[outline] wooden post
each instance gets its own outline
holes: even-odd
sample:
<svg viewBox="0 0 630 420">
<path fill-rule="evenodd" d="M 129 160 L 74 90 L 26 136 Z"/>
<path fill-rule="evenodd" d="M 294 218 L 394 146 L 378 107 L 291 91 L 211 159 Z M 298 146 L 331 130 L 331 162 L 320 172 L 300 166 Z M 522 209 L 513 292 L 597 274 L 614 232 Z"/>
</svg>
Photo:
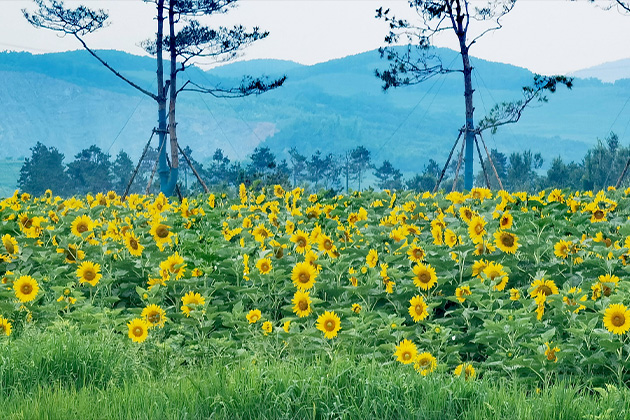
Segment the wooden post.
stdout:
<svg viewBox="0 0 630 420">
<path fill-rule="evenodd" d="M 445 165 L 435 186 L 432 193 L 436 193 L 443 178 L 451 159 L 453 153 L 462 135 L 463 129 L 460 129 L 459 135 L 458 136 L 454 144 L 453 145 L 448 157 Z"/>
<path fill-rule="evenodd" d="M 192 164 L 191 160 L 189 158 L 184 152 L 179 144 L 178 143 L 178 148 L 180 152 L 183 156 L 196 177 L 198 181 L 199 181 L 203 188 L 205 193 L 209 193 L 210 191 L 207 186 L 198 173 Z"/>
<path fill-rule="evenodd" d="M 136 167 L 131 177 L 124 192 L 122 197 L 122 201 L 124 201 L 128 194 L 131 186 L 138 172 L 142 162 L 147 152 L 150 145 L 150 143 L 154 134 L 155 134 L 156 130 L 154 129 L 144 149 Z"/>
</svg>

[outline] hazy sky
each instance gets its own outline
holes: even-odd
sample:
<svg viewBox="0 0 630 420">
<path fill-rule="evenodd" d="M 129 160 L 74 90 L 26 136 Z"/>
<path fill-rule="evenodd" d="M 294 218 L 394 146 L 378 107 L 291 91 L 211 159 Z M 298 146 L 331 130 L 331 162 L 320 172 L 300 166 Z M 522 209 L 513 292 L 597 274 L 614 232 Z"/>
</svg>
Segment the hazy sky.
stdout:
<svg viewBox="0 0 630 420">
<path fill-rule="evenodd" d="M 519 0 L 512 12 L 503 19 L 503 29 L 487 35 L 471 48 L 471 54 L 484 59 L 517 65 L 543 74 L 564 73 L 619 59 L 630 57 L 630 17 L 614 10 L 602 10 L 585 1 L 571 2 L 564 0 Z M 374 18 L 376 8 L 383 6 L 412 17 L 406 0 L 242 0 L 228 14 L 208 19 L 207 24 L 258 26 L 262 29 L 270 31 L 269 37 L 254 44 L 245 51 L 243 58 L 273 58 L 293 60 L 307 65 L 378 48 L 388 30 L 387 24 Z M 120 49 L 136 54 L 144 54 L 138 43 L 154 34 L 154 7 L 139 0 L 84 0 L 80 1 L 66 1 L 67 5 L 87 4 L 92 7 L 109 10 L 111 26 L 87 37 L 89 44 L 95 48 Z M 32 0 L 0 0 L 0 50 L 24 50 L 39 53 L 79 49 L 78 41 L 70 38 L 60 38 L 53 32 L 32 27 L 22 18 L 21 8 L 35 9 Z M 435 43 L 439 46 L 456 48 L 456 38 L 452 32 L 446 32 Z M 608 0 L 596 2 L 601 5 L 609 4 Z M 483 6 L 485 1 L 472 2 Z"/>
</svg>

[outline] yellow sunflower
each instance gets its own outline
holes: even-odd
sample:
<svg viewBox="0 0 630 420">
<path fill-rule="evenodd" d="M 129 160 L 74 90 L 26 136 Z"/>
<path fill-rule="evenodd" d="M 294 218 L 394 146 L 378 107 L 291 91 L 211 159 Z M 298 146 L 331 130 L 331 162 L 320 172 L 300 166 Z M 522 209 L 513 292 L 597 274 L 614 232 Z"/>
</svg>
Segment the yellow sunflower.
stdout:
<svg viewBox="0 0 630 420">
<path fill-rule="evenodd" d="M 262 325 L 261 327 L 264 333 L 264 335 L 267 335 L 272 332 L 273 328 L 273 324 L 269 321 L 265 321 Z"/>
<path fill-rule="evenodd" d="M 144 248 L 138 241 L 138 237 L 133 232 L 129 232 L 125 237 L 125 244 L 129 252 L 133 256 L 141 256 Z"/>
<path fill-rule="evenodd" d="M 184 274 L 186 265 L 183 258 L 176 252 L 165 260 L 160 263 L 160 269 L 164 278 L 167 279 L 174 274 L 176 279 L 180 279 Z"/>
<path fill-rule="evenodd" d="M 557 357 L 556 353 L 560 351 L 560 348 L 556 346 L 552 348 L 549 342 L 545 342 L 546 349 L 545 350 L 545 355 L 548 361 L 553 362 L 557 362 Z"/>
<path fill-rule="evenodd" d="M 93 263 L 89 261 L 85 261 L 77 268 L 76 273 L 77 278 L 78 276 L 80 284 L 87 283 L 93 286 L 97 286 L 96 285 L 102 277 L 100 273 L 100 265 L 97 263 Z"/>
<path fill-rule="evenodd" d="M 312 301 L 311 300 L 308 292 L 303 291 L 299 290 L 296 291 L 292 300 L 293 305 L 293 312 L 300 317 L 306 317 L 311 313 L 312 309 L 310 305 Z"/>
<path fill-rule="evenodd" d="M 331 238 L 326 235 L 322 233 L 318 236 L 317 243 L 318 241 L 319 250 L 327 254 L 330 258 L 335 258 L 338 256 L 337 252 L 337 248 Z"/>
<path fill-rule="evenodd" d="M 540 279 L 537 279 L 532 282 L 531 287 L 535 288 L 531 291 L 530 296 L 534 297 L 541 293 L 547 296 L 554 294 L 558 294 L 559 291 L 558 288 L 553 280 L 546 280 L 544 278 Z"/>
<path fill-rule="evenodd" d="M 416 295 L 410 299 L 410 306 L 408 311 L 414 322 L 420 321 L 424 319 L 428 316 L 428 306 L 425 302 L 422 296 Z"/>
<path fill-rule="evenodd" d="M 478 260 L 473 263 L 472 272 L 472 276 L 480 276 L 488 265 L 490 263 L 486 260 L 480 259 L 482 260 Z"/>
<path fill-rule="evenodd" d="M 361 312 L 362 308 L 360 304 L 356 303 L 352 304 L 352 311 L 357 314 Z"/>
<path fill-rule="evenodd" d="M 414 278 L 413 281 L 415 286 L 420 288 L 424 290 L 428 290 L 437 284 L 437 275 L 436 277 L 435 269 L 428 264 L 424 264 L 420 263 L 413 267 Z"/>
<path fill-rule="evenodd" d="M 470 207 L 466 206 L 463 206 L 459 208 L 459 214 L 463 221 L 468 224 L 476 214 L 476 213 L 472 211 Z"/>
<path fill-rule="evenodd" d="M 5 249 L 7 253 L 11 256 L 13 256 L 19 253 L 19 247 L 17 241 L 14 237 L 9 234 L 6 234 L 2 236 L 2 242 Z"/>
<path fill-rule="evenodd" d="M 483 237 L 486 233 L 485 227 L 487 223 L 482 216 L 475 215 L 471 220 L 468 226 L 468 232 L 471 239 L 473 243 L 477 244 L 483 241 Z"/>
<path fill-rule="evenodd" d="M 26 275 L 20 277 L 14 282 L 13 286 L 16 297 L 23 303 L 29 302 L 34 300 L 39 290 L 39 287 L 37 282 L 33 277 Z"/>
<path fill-rule="evenodd" d="M 509 278 L 502 265 L 498 263 L 494 262 L 489 262 L 487 266 L 483 271 L 483 273 L 493 284 L 493 290 L 503 291 L 509 279 Z"/>
<path fill-rule="evenodd" d="M 514 254 L 518 247 L 518 237 L 514 234 L 504 231 L 500 230 L 494 233 L 495 243 L 498 248 L 505 253 Z"/>
<path fill-rule="evenodd" d="M 568 241 L 564 240 L 559 240 L 554 246 L 554 255 L 558 257 L 563 259 L 567 258 L 571 250 L 572 243 Z"/>
<path fill-rule="evenodd" d="M 324 314 L 320 315 L 317 320 L 316 328 L 324 333 L 324 334 L 327 339 L 331 339 L 337 336 L 338 332 L 341 328 L 340 322 L 340 318 L 336 315 L 334 311 L 325 311 Z"/>
<path fill-rule="evenodd" d="M 513 217 L 510 213 L 506 211 L 501 216 L 499 220 L 500 228 L 503 229 L 509 229 L 512 227 L 513 221 Z"/>
<path fill-rule="evenodd" d="M 396 351 L 394 352 L 394 356 L 399 363 L 406 364 L 410 364 L 414 362 L 418 354 L 416 345 L 412 341 L 405 339 L 396 346 Z"/>
<path fill-rule="evenodd" d="M 520 292 L 519 290 L 515 288 L 511 288 L 510 291 L 510 300 L 517 301 L 520 299 Z"/>
<path fill-rule="evenodd" d="M 132 340 L 134 342 L 140 343 L 146 340 L 148 333 L 149 324 L 143 319 L 139 318 L 135 318 L 127 324 L 128 328 L 128 335 Z"/>
<path fill-rule="evenodd" d="M 205 299 L 200 293 L 196 293 L 191 291 L 189 291 L 181 298 L 182 302 L 181 310 L 185 313 L 188 318 L 192 310 L 198 309 L 199 307 L 203 307 L 205 304 Z"/>
<path fill-rule="evenodd" d="M 304 261 L 296 264 L 293 269 L 291 277 L 294 284 L 299 290 L 303 291 L 310 290 L 314 285 L 317 272 L 314 266 L 309 262 Z"/>
<path fill-rule="evenodd" d="M 158 326 L 158 327 L 162 328 L 167 320 L 165 311 L 159 306 L 155 304 L 151 304 L 146 307 L 142 311 L 141 315 L 147 322 L 150 328 Z"/>
<path fill-rule="evenodd" d="M 2 331 L 6 336 L 10 336 L 12 329 L 12 325 L 9 321 L 9 320 L 1 316 L 0 317 L 0 331 Z"/>
<path fill-rule="evenodd" d="M 260 273 L 264 275 L 264 274 L 268 274 L 271 270 L 272 268 L 272 264 L 271 259 L 267 258 L 262 258 L 257 261 L 256 266 Z"/>
<path fill-rule="evenodd" d="M 418 372 L 423 376 L 427 376 L 427 375 L 435 370 L 437 366 L 437 361 L 435 357 L 429 352 L 424 352 L 417 355 L 414 362 L 414 369 Z"/>
<path fill-rule="evenodd" d="M 246 318 L 250 324 L 256 323 L 261 317 L 261 311 L 257 309 L 252 309 L 254 310 L 250 310 L 248 314 L 247 313 Z"/>
<path fill-rule="evenodd" d="M 454 247 L 457 243 L 458 242 L 458 238 L 456 234 L 450 229 L 446 229 L 444 232 L 444 243 L 450 248 Z"/>
<path fill-rule="evenodd" d="M 475 376 L 476 372 L 472 364 L 468 363 L 464 363 L 457 366 L 454 371 L 454 375 L 460 377 L 464 372 L 464 376 L 465 380 L 473 379 Z"/>
<path fill-rule="evenodd" d="M 419 246 L 415 244 L 412 244 L 407 252 L 408 258 L 413 262 L 419 263 L 424 260 L 424 259 L 426 255 L 424 249 Z"/>
<path fill-rule="evenodd" d="M 630 311 L 622 304 L 612 304 L 605 309 L 603 323 L 607 330 L 615 334 L 622 335 L 630 330 Z"/>
<path fill-rule="evenodd" d="M 366 257 L 366 263 L 368 267 L 373 268 L 377 265 L 378 261 L 378 254 L 376 250 L 375 249 L 371 249 Z"/>
<path fill-rule="evenodd" d="M 172 238 L 174 234 L 170 230 L 170 226 L 160 223 L 152 223 L 151 228 L 149 232 L 153 237 L 159 249 L 163 250 L 165 244 L 171 244 Z"/>
<path fill-rule="evenodd" d="M 62 252 L 65 256 L 65 262 L 72 264 L 77 263 L 77 261 L 85 259 L 85 252 L 79 249 L 78 249 L 77 245 L 69 244 L 67 249 L 61 248 L 57 248 L 56 252 L 61 254 Z"/>
<path fill-rule="evenodd" d="M 303 231 L 298 229 L 297 232 L 292 235 L 290 239 L 296 246 L 295 251 L 298 253 L 303 254 L 310 249 L 309 239 L 309 235 Z"/>
<path fill-rule="evenodd" d="M 270 230 L 266 228 L 263 224 L 258 224 L 252 231 L 253 236 L 254 234 L 254 238 L 257 242 L 264 243 L 265 239 L 266 239 L 272 236 L 272 234 Z"/>
<path fill-rule="evenodd" d="M 455 293 L 457 300 L 461 303 L 462 303 L 466 300 L 466 296 L 468 296 L 472 295 L 472 293 L 469 286 L 460 286 L 462 287 L 457 287 Z"/>
<path fill-rule="evenodd" d="M 71 231 L 75 236 L 82 237 L 83 233 L 92 231 L 94 227 L 94 221 L 87 215 L 82 215 L 75 218 L 71 225 Z"/>
</svg>

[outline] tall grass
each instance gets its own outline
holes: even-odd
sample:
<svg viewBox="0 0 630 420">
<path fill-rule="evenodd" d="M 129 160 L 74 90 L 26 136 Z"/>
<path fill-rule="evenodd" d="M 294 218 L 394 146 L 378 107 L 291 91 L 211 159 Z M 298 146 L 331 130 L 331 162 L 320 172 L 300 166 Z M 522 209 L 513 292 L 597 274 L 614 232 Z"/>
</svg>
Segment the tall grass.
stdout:
<svg viewBox="0 0 630 420">
<path fill-rule="evenodd" d="M 20 339 L 0 345 L 1 358 L 0 379 L 3 391 L 0 395 L 0 419 L 203 419 L 413 419 L 630 419 L 630 390 L 613 387 L 591 389 L 577 383 L 560 382 L 538 389 L 522 384 L 480 379 L 468 382 L 444 372 L 425 378 L 404 366 L 392 363 L 385 364 L 338 354 L 324 359 L 287 358 L 248 356 L 238 359 L 219 357 L 190 367 L 171 362 L 176 355 L 155 357 L 111 333 L 98 333 L 93 336 L 81 335 L 70 329 L 24 334 Z"/>
</svg>

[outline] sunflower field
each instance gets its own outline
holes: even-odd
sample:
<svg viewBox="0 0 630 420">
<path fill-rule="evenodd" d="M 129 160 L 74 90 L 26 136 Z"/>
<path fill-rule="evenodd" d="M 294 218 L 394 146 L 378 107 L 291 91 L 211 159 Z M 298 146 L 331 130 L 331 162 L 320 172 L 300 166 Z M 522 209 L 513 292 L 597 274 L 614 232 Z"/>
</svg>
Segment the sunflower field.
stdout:
<svg viewBox="0 0 630 420">
<path fill-rule="evenodd" d="M 534 195 L 476 188 L 467 193 L 360 192 L 328 198 L 280 187 L 255 192 L 241 185 L 236 196 L 209 194 L 174 202 L 162 196 L 130 196 L 124 200 L 113 192 L 66 200 L 49 193 L 37 198 L 18 193 L 0 202 L 0 279 L 0 340 L 12 340 L 30 329 L 46 329 L 61 322 L 71 323 L 86 332 L 111 329 L 146 351 L 167 348 L 193 360 L 218 354 L 242 357 L 263 351 L 281 355 L 332 357 L 337 353 L 403 365 L 425 377 L 440 372 L 468 379 L 493 376 L 542 381 L 550 377 L 579 376 L 593 382 L 628 381 L 630 374 L 630 298 L 629 263 L 630 255 L 630 190 L 598 192 L 543 191 Z"/>
</svg>

